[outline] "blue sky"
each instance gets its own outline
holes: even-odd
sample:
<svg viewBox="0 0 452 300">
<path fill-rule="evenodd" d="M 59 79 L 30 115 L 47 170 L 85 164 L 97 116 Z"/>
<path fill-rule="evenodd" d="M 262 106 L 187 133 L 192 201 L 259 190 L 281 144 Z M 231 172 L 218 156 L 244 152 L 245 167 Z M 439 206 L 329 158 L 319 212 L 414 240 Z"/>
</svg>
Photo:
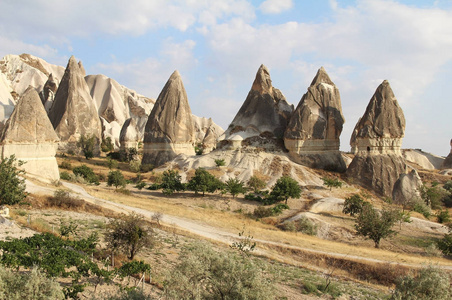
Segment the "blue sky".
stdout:
<svg viewBox="0 0 452 300">
<path fill-rule="evenodd" d="M 359 0 L 353 1 L 329 0 L 270 0 L 266 1 L 244 0 L 130 0 L 126 1 L 112 0 L 0 0 L 0 55 L 28 53 L 44 58 L 48 62 L 65 66 L 71 54 L 82 60 L 88 74 L 104 74 L 148 97 L 156 98 L 172 72 L 177 68 L 182 75 L 192 111 L 199 116 L 212 117 L 214 121 L 226 128 L 246 98 L 260 64 L 265 64 L 269 69 L 275 87 L 281 90 L 289 102 L 296 106 L 319 68 L 323 65 L 340 90 L 343 110 L 346 121 L 341 138 L 341 150 L 348 150 L 352 130 L 378 85 L 385 79 L 389 80 L 407 121 L 403 148 L 418 148 L 444 156 L 450 152 L 449 142 L 452 137 L 452 104 L 450 91 L 452 74 L 452 0 L 425 1 Z"/>
</svg>

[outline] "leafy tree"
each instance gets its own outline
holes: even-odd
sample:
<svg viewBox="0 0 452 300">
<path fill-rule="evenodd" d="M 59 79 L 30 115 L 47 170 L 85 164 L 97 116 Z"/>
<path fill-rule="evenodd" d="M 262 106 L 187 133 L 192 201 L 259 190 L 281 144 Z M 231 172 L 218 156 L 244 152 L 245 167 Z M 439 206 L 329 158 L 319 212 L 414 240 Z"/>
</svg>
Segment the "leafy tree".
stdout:
<svg viewBox="0 0 452 300">
<path fill-rule="evenodd" d="M 152 230 L 148 229 L 142 216 L 133 213 L 128 215 L 123 215 L 122 218 L 113 220 L 109 225 L 105 236 L 105 240 L 112 249 L 119 250 L 128 255 L 128 259 L 132 260 L 139 251 L 144 247 L 149 246 L 153 246 L 153 235 Z"/>
<path fill-rule="evenodd" d="M 252 190 L 256 193 L 260 193 L 258 192 L 266 187 L 266 185 L 265 181 L 254 175 L 250 177 L 247 184 L 249 188 L 254 189 Z"/>
<path fill-rule="evenodd" d="M 383 209 L 380 213 L 374 208 L 370 205 L 365 205 L 362 209 L 356 220 L 355 227 L 357 234 L 372 240 L 375 244 L 375 248 L 379 248 L 380 242 L 381 240 L 396 234 L 396 233 L 392 228 L 399 219 L 400 214 L 395 210 L 389 210 Z"/>
<path fill-rule="evenodd" d="M 369 205 L 369 203 L 364 201 L 359 194 L 355 194 L 345 199 L 344 206 L 342 212 L 345 214 L 349 214 L 353 216 L 360 213 L 365 205 Z"/>
<path fill-rule="evenodd" d="M 160 188 L 164 189 L 163 190 L 163 193 L 169 195 L 173 194 L 176 191 L 182 191 L 184 190 L 184 186 L 181 181 L 181 177 L 178 172 L 178 171 L 169 169 L 163 172 L 161 180 Z"/>
<path fill-rule="evenodd" d="M 0 165 L 0 205 L 6 205 L 4 204 L 12 205 L 20 202 L 26 198 L 27 194 L 25 191 L 26 187 L 25 183 L 25 179 L 20 177 L 26 173 L 22 170 L 18 169 L 24 163 L 20 161 L 16 162 L 15 154 L 8 157 L 1 160 Z"/>
<path fill-rule="evenodd" d="M 107 137 L 103 139 L 102 138 L 101 147 L 101 151 L 104 152 L 110 152 L 114 150 L 114 146 L 112 141 L 111 138 L 112 137 Z"/>
<path fill-rule="evenodd" d="M 441 204 L 443 200 L 444 200 L 450 196 L 450 194 L 448 191 L 436 184 L 432 184 L 432 186 L 430 187 L 423 185 L 420 189 L 421 197 L 427 205 L 433 209 L 437 209 L 441 208 Z"/>
<path fill-rule="evenodd" d="M 81 166 L 76 167 L 72 170 L 75 175 L 79 175 L 83 177 L 86 181 L 90 183 L 99 184 L 99 180 L 97 176 L 91 168 L 85 165 L 81 165 Z"/>
<path fill-rule="evenodd" d="M 334 188 L 339 188 L 341 187 L 343 183 L 336 178 L 331 178 L 325 177 L 321 179 L 324 181 L 324 185 L 325 185 L 330 188 L 330 192 L 334 186 Z"/>
<path fill-rule="evenodd" d="M 270 194 L 270 198 L 271 197 L 277 201 L 282 201 L 284 200 L 286 205 L 289 198 L 299 198 L 301 195 L 301 189 L 297 181 L 296 182 L 293 178 L 286 176 L 282 176 L 282 177 L 278 179 L 272 190 Z"/>
<path fill-rule="evenodd" d="M 61 286 L 53 279 L 49 278 L 38 269 L 35 267 L 29 272 L 25 273 L 21 272 L 14 272 L 1 267 L 0 268 L 0 299 L 51 299 L 53 300 L 65 298 Z"/>
<path fill-rule="evenodd" d="M 215 159 L 215 163 L 217 167 L 225 166 L 225 160 L 223 159 Z"/>
<path fill-rule="evenodd" d="M 274 288 L 270 280 L 262 275 L 262 270 L 250 259 L 245 256 L 227 252 L 218 252 L 214 250 L 206 245 L 197 243 L 184 250 L 178 264 L 171 270 L 167 276 L 167 282 L 165 286 L 165 294 L 168 299 L 228 299 L 232 300 L 257 299 L 275 299 Z"/>
<path fill-rule="evenodd" d="M 244 187 L 244 183 L 236 178 L 231 178 L 226 181 L 225 186 L 226 191 L 230 193 L 233 197 L 234 199 L 238 194 L 242 193 L 242 194 L 246 192 L 246 190 Z"/>
<path fill-rule="evenodd" d="M 94 135 L 90 136 L 81 135 L 77 143 L 77 145 L 80 149 L 81 151 L 84 155 L 86 159 L 89 159 L 94 157 L 94 147 L 96 142 L 96 138 Z"/>
<path fill-rule="evenodd" d="M 448 256 L 452 255 L 452 232 L 448 232 L 450 233 L 444 235 L 444 237 L 437 242 L 438 248 L 438 249 L 442 251 L 443 254 Z"/>
<path fill-rule="evenodd" d="M 114 185 L 117 190 L 118 188 L 119 187 L 125 187 L 126 183 L 126 181 L 121 171 L 120 170 L 116 170 L 114 171 L 110 171 L 108 174 L 107 181 L 107 185 L 110 186 Z"/>
<path fill-rule="evenodd" d="M 193 191 L 197 194 L 201 191 L 204 197 L 206 191 L 207 192 L 213 193 L 218 189 L 220 189 L 224 184 L 214 176 L 204 169 L 199 167 L 195 172 L 195 176 L 189 181 L 187 186 L 189 190 Z"/>
<path fill-rule="evenodd" d="M 421 269 L 415 277 L 410 275 L 397 279 L 396 286 L 394 292 L 391 298 L 393 300 L 429 300 L 433 299 L 442 300 L 451 299 L 452 295 L 452 291 L 450 285 L 450 278 L 448 274 L 437 267 L 428 266 Z"/>
</svg>

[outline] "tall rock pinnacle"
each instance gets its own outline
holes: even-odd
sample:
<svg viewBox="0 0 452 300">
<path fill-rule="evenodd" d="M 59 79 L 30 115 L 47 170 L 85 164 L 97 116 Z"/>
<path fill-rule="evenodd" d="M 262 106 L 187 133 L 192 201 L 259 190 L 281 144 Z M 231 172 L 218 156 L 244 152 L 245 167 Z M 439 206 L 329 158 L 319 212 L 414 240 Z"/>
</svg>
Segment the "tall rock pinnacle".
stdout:
<svg viewBox="0 0 452 300">
<path fill-rule="evenodd" d="M 406 170 L 406 165 L 400 149 L 405 127 L 405 121 L 402 109 L 400 108 L 388 81 L 385 80 L 377 89 L 370 101 L 364 114 L 360 119 L 355 127 L 351 142 L 352 149 L 355 149 L 356 154 L 347 171 L 347 175 L 354 178 L 360 184 L 375 191 L 379 194 L 383 196 L 391 197 L 394 184 Z"/>
<path fill-rule="evenodd" d="M 291 114 L 293 110 L 293 106 L 288 104 L 284 96 L 281 91 L 273 87 L 269 72 L 266 66 L 261 65 L 257 72 L 256 77 L 245 101 L 235 117 L 229 127 L 221 137 L 224 141 L 228 141 L 234 147 L 241 147 L 242 140 L 253 137 L 279 138 L 283 136 L 286 127 Z"/>
<path fill-rule="evenodd" d="M 27 162 L 22 166 L 28 175 L 51 182 L 59 179 L 59 175 L 58 166 L 55 157 L 59 139 L 53 128 L 53 127 L 41 102 L 39 95 L 35 89 L 30 86 L 24 93 L 18 102 L 11 116 L 6 123 L 0 135 L 0 150 L 1 158 L 7 157 L 13 154 L 20 160 Z"/>
<path fill-rule="evenodd" d="M 339 152 L 340 140 L 339 140 L 345 120 L 342 113 L 341 102 L 339 91 L 322 66 L 318 71 L 307 91 L 303 96 L 291 117 L 284 135 L 284 140 L 285 146 L 291 154 L 292 158 L 311 167 L 322 168 L 333 168 L 339 171 L 345 171 L 345 164 Z"/>
<path fill-rule="evenodd" d="M 82 71 L 73 55 L 69 60 L 64 74 L 57 91 L 53 105 L 49 113 L 49 117 L 52 124 L 61 141 L 59 146 L 61 150 L 77 150 L 77 142 L 82 135 L 89 136 L 94 136 L 97 140 L 96 152 L 98 152 L 99 145 L 101 138 L 101 123 L 93 100 L 91 96 Z"/>
<path fill-rule="evenodd" d="M 170 77 L 158 97 L 146 123 L 144 138 L 143 164 L 153 164 L 156 166 L 160 165 L 172 159 L 179 154 L 194 155 L 194 127 L 190 108 L 186 92 L 179 72 L 176 69 Z"/>
</svg>

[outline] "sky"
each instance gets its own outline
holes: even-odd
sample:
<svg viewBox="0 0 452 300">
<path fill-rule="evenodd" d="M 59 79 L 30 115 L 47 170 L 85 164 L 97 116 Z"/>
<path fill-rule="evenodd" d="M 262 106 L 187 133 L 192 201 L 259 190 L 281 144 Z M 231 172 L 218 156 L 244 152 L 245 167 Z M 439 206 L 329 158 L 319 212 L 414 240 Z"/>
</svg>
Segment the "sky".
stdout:
<svg viewBox="0 0 452 300">
<path fill-rule="evenodd" d="M 71 54 L 82 61 L 88 74 L 104 74 L 145 96 L 156 99 L 172 72 L 177 69 L 181 74 L 192 111 L 196 115 L 210 118 L 226 129 L 245 100 L 260 65 L 265 64 L 269 69 L 274 87 L 280 89 L 288 101 L 296 107 L 320 67 L 323 66 L 340 91 L 343 111 L 346 121 L 341 137 L 341 150 L 348 151 L 351 132 L 379 84 L 385 79 L 389 81 L 406 118 L 406 130 L 402 148 L 417 148 L 439 155 L 448 156 L 452 134 L 452 104 L 450 91 L 452 87 L 452 0 L 266 0 L 126 0 L 0 0 L 0 55 L 28 53 L 42 58 L 51 63 L 65 66 Z"/>
</svg>

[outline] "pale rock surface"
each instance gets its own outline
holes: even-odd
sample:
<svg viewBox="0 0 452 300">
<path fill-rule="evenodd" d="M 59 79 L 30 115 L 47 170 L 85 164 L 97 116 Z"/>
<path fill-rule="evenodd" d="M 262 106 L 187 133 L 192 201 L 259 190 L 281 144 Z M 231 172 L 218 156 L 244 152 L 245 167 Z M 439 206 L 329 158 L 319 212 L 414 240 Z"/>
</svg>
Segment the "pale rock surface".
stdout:
<svg viewBox="0 0 452 300">
<path fill-rule="evenodd" d="M 303 96 L 291 117 L 284 134 L 284 144 L 294 160 L 309 167 L 340 171 L 345 171 L 346 167 L 345 163 L 339 150 L 340 142 L 340 136 L 345 120 L 342 113 L 341 102 L 339 91 L 335 84 L 331 80 L 322 66 L 318 71 L 307 91 Z"/>
<path fill-rule="evenodd" d="M 414 168 L 410 173 L 406 174 L 401 174 L 398 180 L 395 182 L 393 190 L 392 195 L 393 202 L 402 205 L 407 204 L 413 200 L 418 199 L 421 197 L 420 193 L 420 189 L 423 184 L 420 177 L 417 172 Z"/>
<path fill-rule="evenodd" d="M 170 77 L 157 99 L 146 124 L 145 130 L 143 155 L 142 164 L 151 164 L 158 166 L 173 159 L 179 154 L 194 155 L 195 131 L 190 107 L 188 101 L 187 95 L 179 72 L 176 69 Z"/>
<path fill-rule="evenodd" d="M 406 164 L 400 149 L 405 127 L 405 121 L 402 109 L 399 106 L 388 81 L 385 80 L 377 89 L 370 101 L 364 114 L 355 127 L 354 136 L 356 140 L 351 139 L 351 146 L 357 148 L 357 153 L 347 170 L 347 175 L 363 186 L 373 190 L 381 196 L 391 197 L 394 184 L 402 174 L 406 172 Z"/>
<path fill-rule="evenodd" d="M 422 168 L 427 170 L 431 170 L 440 169 L 442 164 L 444 161 L 444 157 L 442 157 L 417 149 L 405 149 L 401 152 L 403 152 L 403 157 L 409 162 L 410 162 L 414 163 L 418 165 Z"/>
<path fill-rule="evenodd" d="M 56 151 L 59 139 L 55 132 L 43 106 L 40 98 L 37 92 L 33 87 L 29 87 L 20 99 L 11 116 L 8 120 L 0 135 L 1 157 L 4 158 L 14 154 L 18 160 L 26 162 L 22 167 L 28 175 L 46 181 L 51 182 L 59 179 L 59 174 L 57 162 L 55 158 Z"/>
<path fill-rule="evenodd" d="M 106 122 L 103 122 L 103 133 L 104 137 L 111 137 L 114 143 L 116 148 L 120 147 L 122 138 L 121 134 L 122 130 L 129 130 L 130 121 L 124 129 L 126 120 L 132 118 L 135 120 L 131 125 L 138 126 L 130 130 L 139 133 L 133 137 L 139 140 L 128 140 L 123 142 L 135 146 L 143 140 L 145 124 L 150 113 L 154 105 L 155 100 L 145 97 L 126 87 L 120 84 L 116 81 L 104 75 L 87 75 L 85 79 L 90 91 L 90 93 L 95 103 L 99 116 Z M 129 133 L 128 137 L 132 137 Z"/>
<path fill-rule="evenodd" d="M 51 73 L 48 78 L 40 94 L 41 99 L 47 113 L 49 113 L 50 110 L 53 104 L 56 92 L 58 87 L 58 83 L 54 78 L 52 73 Z"/>
<path fill-rule="evenodd" d="M 200 117 L 193 115 L 192 116 L 195 132 L 195 144 L 202 144 L 204 151 L 203 153 L 206 154 L 213 150 L 216 147 L 218 138 L 224 131 L 219 125 L 215 124 L 211 118 Z"/>
<path fill-rule="evenodd" d="M 64 67 L 59 66 L 48 63 L 42 59 L 28 54 L 22 54 L 20 55 L 8 55 L 0 59 L 0 122 L 5 123 L 11 114 L 18 99 L 31 84 L 38 92 L 42 90 L 51 72 L 55 78 L 62 78 L 64 71 Z"/>
<path fill-rule="evenodd" d="M 449 154 L 446 158 L 441 166 L 441 169 L 452 169 L 452 138 L 450 142 L 451 148 L 451 150 Z"/>
<path fill-rule="evenodd" d="M 69 61 L 55 97 L 54 103 L 49 113 L 49 117 L 56 132 L 60 138 L 59 149 L 63 151 L 69 151 L 67 150 L 77 151 L 77 142 L 82 135 L 87 136 L 94 136 L 96 140 L 95 154 L 99 153 L 99 147 L 102 136 L 101 129 L 102 131 L 101 123 L 93 100 L 91 96 L 82 71 L 73 55 Z"/>
<path fill-rule="evenodd" d="M 228 128 L 219 139 L 226 142 L 221 145 L 226 145 L 230 148 L 239 148 L 245 140 L 254 137 L 259 137 L 263 139 L 273 139 L 282 138 L 288 122 L 293 110 L 293 105 L 289 105 L 281 91 L 273 87 L 268 69 L 262 64 L 257 73 L 251 89 L 244 103 Z M 241 138 L 240 142 L 236 136 Z"/>
</svg>

